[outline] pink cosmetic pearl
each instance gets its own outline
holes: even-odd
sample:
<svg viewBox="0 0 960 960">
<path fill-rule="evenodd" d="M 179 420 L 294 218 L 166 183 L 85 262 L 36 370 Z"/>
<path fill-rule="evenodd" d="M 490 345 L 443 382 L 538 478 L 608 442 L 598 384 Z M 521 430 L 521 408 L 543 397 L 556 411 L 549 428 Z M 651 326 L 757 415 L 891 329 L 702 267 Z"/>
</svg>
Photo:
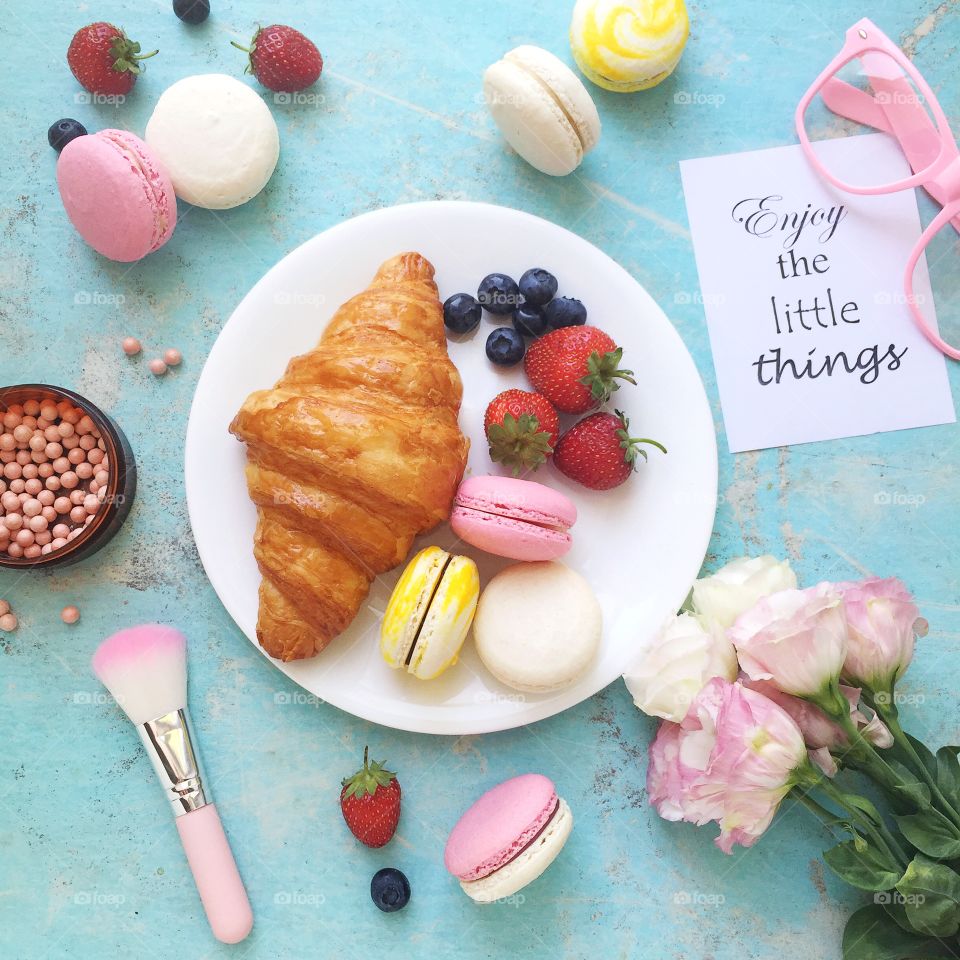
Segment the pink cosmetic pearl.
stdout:
<svg viewBox="0 0 960 960">
<path fill-rule="evenodd" d="M 94 469 L 93 465 L 87 462 L 81 462 L 76 465 L 75 471 L 78 477 L 82 480 L 88 480 L 93 477 Z"/>
<path fill-rule="evenodd" d="M 67 471 L 61 475 L 61 483 L 65 489 L 72 490 L 78 485 L 79 480 L 75 472 L 71 471 Z"/>
<path fill-rule="evenodd" d="M 51 545 L 53 550 L 58 550 L 65 546 L 67 542 L 67 538 L 69 531 L 61 537 L 57 537 L 52 541 Z"/>
<path fill-rule="evenodd" d="M 122 348 L 125 354 L 129 356 L 133 356 L 139 353 L 142 348 L 140 341 L 137 338 L 130 336 L 123 338 L 122 344 Z"/>
<path fill-rule="evenodd" d="M 25 492 L 25 490 L 19 490 L 21 491 L 16 491 L 19 501 L 21 505 L 31 498 L 30 495 Z"/>
<path fill-rule="evenodd" d="M 86 495 L 82 489 L 73 489 L 69 495 L 70 502 L 74 506 L 82 505 L 83 502 Z"/>
<path fill-rule="evenodd" d="M 42 531 L 35 533 L 35 543 L 44 546 L 48 545 L 52 540 L 52 536 L 49 530 L 42 530 Z"/>
<path fill-rule="evenodd" d="M 54 523 L 58 515 L 53 507 L 48 505 L 44 505 L 41 511 L 41 516 L 49 523 Z"/>
<path fill-rule="evenodd" d="M 53 526 L 52 531 L 54 538 L 66 538 L 70 532 L 70 528 L 67 524 L 60 522 Z"/>
<path fill-rule="evenodd" d="M 0 450 L 9 451 L 16 449 L 16 441 L 12 433 L 4 432 L 6 433 L 0 434 Z"/>
<path fill-rule="evenodd" d="M 81 437 L 79 441 L 79 445 L 83 450 L 88 451 L 96 447 L 96 439 L 88 434 Z"/>
<path fill-rule="evenodd" d="M 12 491 L 8 491 L 1 495 L 0 496 L 0 505 L 8 512 L 18 510 L 20 501 L 18 495 Z"/>
<path fill-rule="evenodd" d="M 32 451 L 43 451 L 47 444 L 47 441 L 43 433 L 37 432 L 30 437 L 29 446 Z"/>
<path fill-rule="evenodd" d="M 61 413 L 61 418 L 63 422 L 71 426 L 75 426 L 83 418 L 83 411 L 71 404 L 68 404 Z M 61 430 L 61 435 L 64 435 Z"/>
<path fill-rule="evenodd" d="M 21 546 L 25 548 L 31 546 L 34 542 L 34 533 L 28 528 L 22 528 L 16 533 L 15 541 Z"/>
<path fill-rule="evenodd" d="M 53 467 L 56 473 L 61 474 L 68 471 L 71 465 L 68 459 L 63 456 L 61 456 L 53 460 Z"/>
<path fill-rule="evenodd" d="M 10 451 L 0 450 L 0 463 L 5 464 L 9 462 L 15 462 L 16 456 L 15 451 Z"/>
<path fill-rule="evenodd" d="M 84 415 L 78 423 L 77 426 L 77 432 L 84 435 L 92 432 L 94 428 L 93 420 L 88 415 Z"/>
<path fill-rule="evenodd" d="M 15 461 L 18 465 L 23 466 L 30 463 L 32 460 L 32 452 L 26 449 L 17 451 L 15 458 Z"/>
<path fill-rule="evenodd" d="M 19 477 L 18 479 L 12 480 L 9 485 L 10 491 L 18 495 L 25 493 L 25 481 Z"/>
<path fill-rule="evenodd" d="M 87 514 L 92 515 L 98 512 L 100 505 L 100 501 L 96 495 L 87 495 L 84 499 L 83 506 Z"/>
<path fill-rule="evenodd" d="M 158 377 L 166 374 L 167 370 L 167 365 L 163 359 L 157 358 L 150 360 L 149 367 L 151 373 Z"/>
<path fill-rule="evenodd" d="M 63 453 L 63 445 L 59 442 L 48 442 L 44 448 L 44 453 L 47 458 L 54 461 L 61 457 Z"/>
<path fill-rule="evenodd" d="M 18 446 L 22 447 L 28 444 L 33 435 L 33 430 L 29 427 L 21 423 L 13 429 L 13 434 Z"/>
<path fill-rule="evenodd" d="M 52 476 L 54 472 L 52 465 L 47 462 L 45 462 L 38 465 L 38 476 L 41 478 L 46 479 Z"/>
<path fill-rule="evenodd" d="M 7 491 L 7 484 L 4 479 L 0 478 L 0 495 Z"/>
<path fill-rule="evenodd" d="M 4 427 L 11 431 L 21 423 L 21 416 L 9 410 L 3 415 L 3 423 Z"/>
<path fill-rule="evenodd" d="M 73 436 L 76 431 L 74 423 L 71 423 L 69 419 L 65 418 L 56 427 L 60 437 L 63 438 Z M 79 415 L 75 418 L 79 421 Z"/>
<path fill-rule="evenodd" d="M 69 514 L 71 521 L 78 524 L 83 522 L 86 518 L 87 514 L 82 505 L 77 505 L 72 508 Z"/>
<path fill-rule="evenodd" d="M 25 492 L 32 496 L 36 497 L 43 489 L 43 485 L 37 478 L 32 478 L 25 481 Z"/>
<path fill-rule="evenodd" d="M 35 400 L 28 400 L 23 405 L 24 414 L 36 417 L 40 413 L 41 405 L 39 401 Z"/>
<path fill-rule="evenodd" d="M 97 492 L 97 496 L 100 501 L 104 501 L 107 493 L 107 487 L 100 487 Z"/>
<path fill-rule="evenodd" d="M 46 531 L 49 524 L 48 520 L 44 517 L 40 515 L 31 517 L 28 524 L 29 528 L 34 534 Z"/>
<path fill-rule="evenodd" d="M 43 505 L 36 498 L 28 498 L 23 504 L 23 513 L 27 518 L 37 516 L 41 513 Z"/>
<path fill-rule="evenodd" d="M 80 618 L 80 611 L 75 605 L 69 605 L 64 607 L 61 613 L 61 618 L 64 623 L 72 625 L 76 623 Z"/>
<path fill-rule="evenodd" d="M 10 537 L 11 533 L 5 525 L 0 521 L 0 545 L 6 544 Z M 0 549 L 2 549 L 1 545 Z"/>
<path fill-rule="evenodd" d="M 45 484 L 46 488 L 52 491 L 58 491 L 61 487 L 60 478 L 54 475 L 50 475 L 45 480 Z"/>
<path fill-rule="evenodd" d="M 38 417 L 34 425 L 38 430 L 45 431 L 52 423 L 42 417 Z"/>
<path fill-rule="evenodd" d="M 45 489 L 43 487 L 39 480 L 36 481 L 38 489 L 35 495 L 43 506 L 52 506 L 55 501 L 55 496 L 53 492 Z"/>
<path fill-rule="evenodd" d="M 63 448 L 68 450 L 79 446 L 80 437 L 75 434 L 70 436 L 61 438 L 60 442 Z"/>
<path fill-rule="evenodd" d="M 105 457 L 105 453 L 100 448 L 94 448 L 88 452 L 87 459 L 89 462 L 95 465 L 101 463 Z"/>
<path fill-rule="evenodd" d="M 42 435 L 47 442 L 59 442 L 61 435 L 56 425 L 51 425 L 44 430 Z"/>
<path fill-rule="evenodd" d="M 109 473 L 105 470 L 101 469 L 97 470 L 94 476 L 95 481 L 101 486 L 107 484 L 109 479 Z"/>
<path fill-rule="evenodd" d="M 38 466 L 34 463 L 29 463 L 22 466 L 22 478 L 27 481 L 34 479 L 38 476 Z"/>
<path fill-rule="evenodd" d="M 18 531 L 23 525 L 23 519 L 22 515 L 16 512 L 10 512 L 4 517 L 3 522 L 9 531 Z"/>
<path fill-rule="evenodd" d="M 182 361 L 182 355 L 180 351 L 174 348 L 170 348 L 165 351 L 163 358 L 164 362 L 169 366 L 178 366 Z"/>
<path fill-rule="evenodd" d="M 67 458 L 70 464 L 74 466 L 86 460 L 86 452 L 79 447 L 75 447 L 68 451 Z"/>
<path fill-rule="evenodd" d="M 10 557 L 17 559 L 24 557 L 24 549 L 14 541 L 9 544 L 7 548 L 7 552 Z M 0 628 L 2 628 L 2 623 L 5 618 L 0 618 Z"/>
<path fill-rule="evenodd" d="M 52 403 L 46 402 L 41 406 L 40 415 L 41 417 L 51 422 L 57 419 L 58 415 L 57 407 Z"/>
<path fill-rule="evenodd" d="M 21 477 L 22 471 L 21 465 L 14 461 L 4 465 L 3 474 L 7 479 L 17 479 Z"/>
<path fill-rule="evenodd" d="M 28 559 L 36 559 L 42 555 L 42 548 L 35 543 L 25 548 L 23 556 Z"/>
<path fill-rule="evenodd" d="M 56 512 L 61 515 L 69 513 L 72 506 L 71 500 L 66 496 L 61 496 L 56 498 L 53 505 Z"/>
</svg>

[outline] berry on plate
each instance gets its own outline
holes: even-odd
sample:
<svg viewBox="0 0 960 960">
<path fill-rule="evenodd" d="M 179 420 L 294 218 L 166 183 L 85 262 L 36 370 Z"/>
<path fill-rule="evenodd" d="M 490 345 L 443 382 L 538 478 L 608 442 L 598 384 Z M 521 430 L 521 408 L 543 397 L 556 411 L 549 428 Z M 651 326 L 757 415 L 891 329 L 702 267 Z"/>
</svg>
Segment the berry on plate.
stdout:
<svg viewBox="0 0 960 960">
<path fill-rule="evenodd" d="M 546 270 L 541 268 L 533 268 L 525 272 L 521 277 L 519 283 L 519 290 L 527 303 L 537 306 L 542 306 L 548 303 L 556 295 L 558 288 L 558 280 Z"/>
<path fill-rule="evenodd" d="M 368 748 L 365 746 L 363 767 L 351 777 L 344 779 L 340 799 L 340 804 L 345 822 L 355 837 L 368 847 L 378 848 L 383 846 L 394 836 L 400 816 L 401 800 L 401 788 L 395 774 L 385 769 L 382 762 L 369 763 Z"/>
<path fill-rule="evenodd" d="M 375 873 L 371 880 L 370 891 L 373 902 L 383 912 L 394 912 L 404 908 L 409 901 L 411 894 L 410 884 L 406 876 L 399 870 L 395 868 L 383 868 Z"/>
<path fill-rule="evenodd" d="M 517 283 L 510 277 L 503 274 L 494 273 L 485 277 L 479 285 L 477 298 L 483 308 L 494 315 L 505 315 L 510 314 L 521 304 L 522 300 Z"/>
<path fill-rule="evenodd" d="M 445 326 L 452 332 L 458 334 L 464 334 L 474 330 L 481 320 L 482 308 L 475 298 L 469 294 L 463 293 L 457 293 L 448 298 L 444 303 L 443 308 Z"/>
<path fill-rule="evenodd" d="M 88 134 L 86 128 L 77 120 L 70 118 L 64 118 L 54 123 L 48 130 L 48 141 L 50 146 L 59 154 L 67 144 L 78 137 Z"/>
<path fill-rule="evenodd" d="M 77 31 L 72 39 L 67 52 L 68 65 L 79 83 L 90 92 L 103 95 L 122 95 L 130 93 L 142 69 L 139 62 L 155 55 L 158 50 L 142 55 L 140 44 L 128 39 L 122 29 L 103 21 L 90 24 Z"/>
<path fill-rule="evenodd" d="M 559 420 L 556 412 L 548 400 L 540 394 L 511 388 L 497 395 L 488 406 L 484 418 L 484 430 L 488 441 L 491 460 L 512 468 L 515 476 L 523 470 L 536 470 L 552 453 L 559 436 Z"/>
<path fill-rule="evenodd" d="M 522 360 L 526 349 L 523 337 L 518 331 L 510 327 L 498 327 L 489 334 L 486 343 L 486 353 L 491 362 L 500 366 L 513 366 Z"/>
<path fill-rule="evenodd" d="M 194 25 L 204 22 L 209 17 L 210 11 L 210 7 L 209 0 L 173 0 L 173 9 L 176 16 L 182 21 L 189 24 Z"/>
<path fill-rule="evenodd" d="M 622 349 L 603 331 L 591 326 L 572 326 L 554 330 L 532 343 L 526 355 L 525 368 L 527 376 L 537 391 L 547 397 L 558 411 L 569 413 L 582 413 L 601 405 L 609 400 L 613 392 L 619 389 L 618 379 L 636 384 L 632 371 L 618 368 L 622 358 Z"/>
<path fill-rule="evenodd" d="M 666 448 L 657 441 L 646 438 L 632 438 L 629 434 L 629 421 L 621 411 L 614 413 L 596 413 L 577 423 L 561 437 L 554 454 L 554 465 L 570 479 L 594 490 L 608 490 L 624 483 L 636 468 L 638 455 L 647 460 L 647 451 L 639 444 L 649 444 L 666 453 Z"/>
<path fill-rule="evenodd" d="M 517 307 L 513 314 L 513 325 L 523 335 L 531 338 L 539 336 L 547 331 L 547 322 L 541 307 L 527 302 Z"/>
<path fill-rule="evenodd" d="M 587 317 L 587 311 L 581 301 L 571 298 L 563 298 L 552 299 L 544 308 L 544 313 L 549 326 L 555 329 L 564 327 L 581 325 L 585 324 Z"/>
<path fill-rule="evenodd" d="M 249 61 L 246 71 L 254 74 L 261 84 L 276 92 L 297 92 L 309 87 L 320 77 L 323 65 L 322 57 L 317 47 L 302 33 L 289 26 L 276 24 L 257 29 L 248 48 L 231 40 L 232 46 L 249 53 Z"/>
</svg>

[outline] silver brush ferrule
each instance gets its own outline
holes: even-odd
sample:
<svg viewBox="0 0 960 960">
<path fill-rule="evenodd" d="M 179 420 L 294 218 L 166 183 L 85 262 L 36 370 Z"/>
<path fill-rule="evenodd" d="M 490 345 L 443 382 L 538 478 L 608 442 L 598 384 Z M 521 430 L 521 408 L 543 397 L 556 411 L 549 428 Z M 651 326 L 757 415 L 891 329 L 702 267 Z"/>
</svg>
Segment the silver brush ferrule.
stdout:
<svg viewBox="0 0 960 960">
<path fill-rule="evenodd" d="M 136 726 L 138 732 L 166 795 L 172 804 L 175 816 L 180 816 L 200 808 L 211 801 L 205 792 L 197 758 L 192 743 L 186 707 Z"/>
</svg>

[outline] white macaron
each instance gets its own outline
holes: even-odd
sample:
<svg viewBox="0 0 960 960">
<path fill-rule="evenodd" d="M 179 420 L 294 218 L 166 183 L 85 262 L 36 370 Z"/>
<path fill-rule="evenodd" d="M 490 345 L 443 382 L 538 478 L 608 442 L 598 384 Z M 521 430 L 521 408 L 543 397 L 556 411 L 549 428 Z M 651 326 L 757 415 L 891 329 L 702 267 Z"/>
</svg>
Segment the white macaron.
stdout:
<svg viewBox="0 0 960 960">
<path fill-rule="evenodd" d="M 601 608 L 589 584 L 580 574 L 560 563 L 547 561 L 516 564 L 505 568 L 492 579 L 481 596 L 473 625 L 476 650 L 485 666 L 501 682 L 517 690 L 538 693 L 561 689 L 575 682 L 591 665 L 599 645 L 602 631 Z"/>
<path fill-rule="evenodd" d="M 554 55 L 539 47 L 524 45 L 511 50 L 499 61 L 488 68 L 484 75 L 484 98 L 495 122 L 505 138 L 521 157 L 541 172 L 555 176 L 562 176 L 573 172 L 599 140 L 601 129 L 599 114 L 589 92 L 573 71 Z"/>
<path fill-rule="evenodd" d="M 261 191 L 273 174 L 279 155 L 279 137 L 276 124 L 266 104 L 251 88 L 232 77 L 222 74 L 203 74 L 185 78 L 173 84 L 161 96 L 146 127 L 145 140 L 169 171 L 177 196 L 194 205 L 210 209 L 228 209 L 247 202 Z"/>
</svg>

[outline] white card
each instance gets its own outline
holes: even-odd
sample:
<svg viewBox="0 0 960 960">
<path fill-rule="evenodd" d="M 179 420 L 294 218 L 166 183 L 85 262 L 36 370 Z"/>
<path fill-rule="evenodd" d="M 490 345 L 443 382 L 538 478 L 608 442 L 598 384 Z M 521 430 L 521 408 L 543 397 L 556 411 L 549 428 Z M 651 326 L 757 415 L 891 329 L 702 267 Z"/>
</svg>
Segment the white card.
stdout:
<svg viewBox="0 0 960 960">
<path fill-rule="evenodd" d="M 833 189 L 816 174 L 798 145 L 681 162 L 681 172 L 729 447 L 734 452 L 956 422 L 944 356 L 923 337 L 904 299 L 903 274 L 921 228 L 914 190 L 867 198 Z M 855 170 L 869 164 L 871 182 L 891 182 L 911 175 L 904 156 L 888 137 L 878 134 L 836 140 L 817 148 L 829 150 L 831 169 Z M 933 303 L 925 263 L 918 273 L 915 293 Z"/>
</svg>

